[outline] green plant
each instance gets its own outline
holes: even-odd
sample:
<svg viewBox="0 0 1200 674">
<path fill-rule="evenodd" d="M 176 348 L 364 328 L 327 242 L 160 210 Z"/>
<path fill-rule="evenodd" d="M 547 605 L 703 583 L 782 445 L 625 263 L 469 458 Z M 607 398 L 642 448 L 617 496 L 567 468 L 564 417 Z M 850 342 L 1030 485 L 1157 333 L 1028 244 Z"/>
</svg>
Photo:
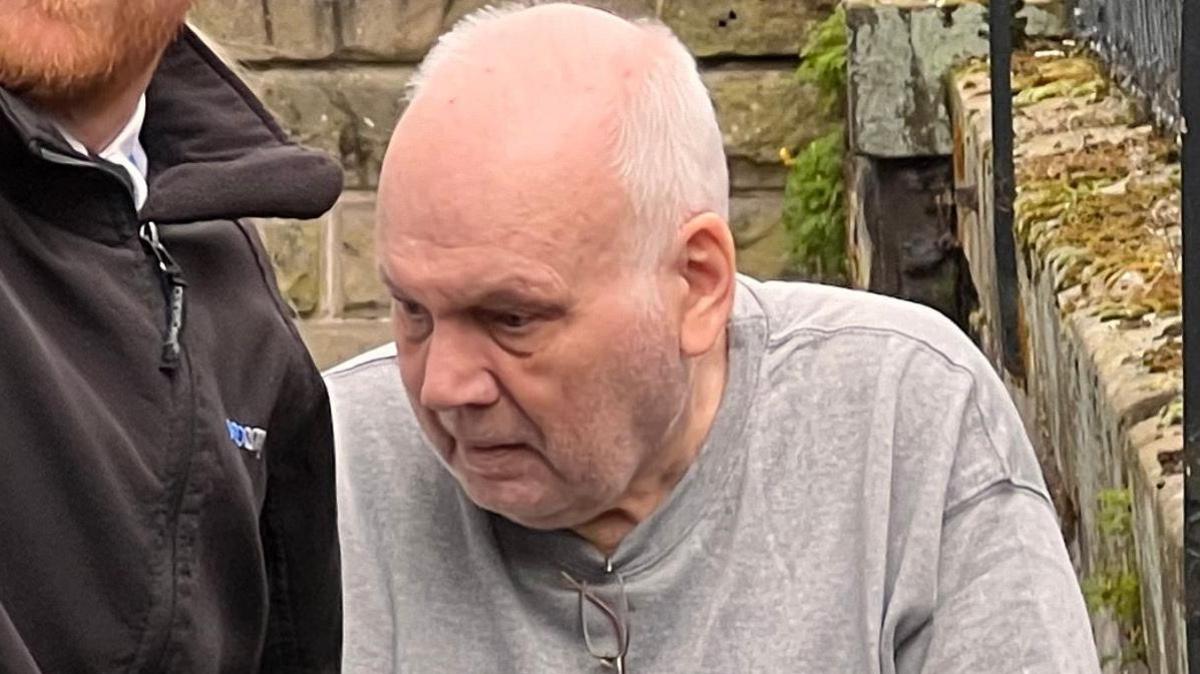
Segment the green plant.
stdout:
<svg viewBox="0 0 1200 674">
<path fill-rule="evenodd" d="M 801 63 L 796 72 L 797 77 L 802 81 L 814 85 L 820 93 L 822 104 L 832 112 L 840 113 L 838 109 L 847 83 L 847 32 L 844 8 L 839 4 L 830 15 L 811 31 L 801 52 Z"/>
<path fill-rule="evenodd" d="M 1128 550 L 1132 545 L 1133 528 L 1132 515 L 1132 494 L 1130 490 L 1110 488 L 1100 491 L 1097 498 L 1098 509 L 1097 522 L 1100 535 L 1119 551 L 1120 560 L 1112 560 L 1083 580 L 1081 587 L 1088 610 L 1094 614 L 1107 610 L 1122 629 L 1125 644 L 1117 656 L 1123 664 L 1145 658 L 1145 641 L 1142 625 L 1140 580 L 1133 561 L 1129 557 Z"/>
<path fill-rule="evenodd" d="M 801 273 L 816 279 L 838 278 L 844 272 L 845 258 L 845 203 L 842 171 L 843 145 L 842 132 L 838 129 L 818 138 L 808 145 L 792 162 L 785 188 L 783 224 L 788 233 L 793 263 Z"/>
<path fill-rule="evenodd" d="M 1084 597 L 1090 611 L 1097 612 L 1105 608 L 1110 609 L 1114 617 L 1124 626 L 1140 623 L 1141 618 L 1140 585 L 1137 574 L 1128 570 L 1106 572 L 1089 576 L 1081 583 Z"/>
<path fill-rule="evenodd" d="M 842 130 L 838 128 L 813 140 L 793 157 L 786 147 L 781 152 L 781 158 L 790 168 L 784 195 L 783 224 L 789 237 L 791 261 L 797 272 L 816 280 L 839 281 L 845 276 L 845 200 L 842 169 L 844 141 Z M 796 74 L 798 79 L 815 87 L 827 116 L 841 120 L 846 83 L 847 37 L 844 11 L 840 3 L 831 14 L 811 31 L 801 54 L 801 62 Z"/>
<path fill-rule="evenodd" d="M 1132 535 L 1132 496 L 1129 489 L 1106 489 L 1101 491 L 1098 496 L 1098 523 L 1101 534 L 1107 537 L 1127 537 Z"/>
</svg>

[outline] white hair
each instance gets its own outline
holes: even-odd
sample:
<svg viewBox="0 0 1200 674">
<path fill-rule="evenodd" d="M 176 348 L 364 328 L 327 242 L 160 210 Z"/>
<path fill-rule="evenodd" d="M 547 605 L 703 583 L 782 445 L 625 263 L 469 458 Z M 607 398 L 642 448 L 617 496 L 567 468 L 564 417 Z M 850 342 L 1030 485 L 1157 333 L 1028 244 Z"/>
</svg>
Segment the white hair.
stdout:
<svg viewBox="0 0 1200 674">
<path fill-rule="evenodd" d="M 655 267 L 673 244 L 678 228 L 693 217 L 709 211 L 728 221 L 729 181 L 723 141 L 711 100 L 689 51 L 667 27 L 654 19 L 640 19 L 630 22 L 645 31 L 652 47 L 644 78 L 619 114 L 617 139 L 613 154 L 614 169 L 630 200 L 640 232 L 635 243 L 638 262 Z M 408 97 L 414 99 L 429 76 L 444 62 L 457 59 L 467 52 L 479 27 L 544 2 L 528 0 L 495 7 L 489 6 L 466 15 L 436 42 L 409 82 Z"/>
</svg>

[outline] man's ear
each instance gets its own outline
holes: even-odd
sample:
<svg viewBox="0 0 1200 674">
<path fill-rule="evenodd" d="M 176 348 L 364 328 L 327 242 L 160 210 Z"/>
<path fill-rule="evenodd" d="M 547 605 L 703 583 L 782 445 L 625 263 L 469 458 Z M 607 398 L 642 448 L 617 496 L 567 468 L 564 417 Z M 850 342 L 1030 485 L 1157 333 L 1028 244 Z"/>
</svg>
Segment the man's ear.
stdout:
<svg viewBox="0 0 1200 674">
<path fill-rule="evenodd" d="M 680 339 L 680 351 L 687 357 L 700 356 L 712 349 L 724 332 L 732 309 L 736 270 L 734 242 L 728 225 L 719 215 L 709 212 L 694 217 L 678 230 L 678 240 L 681 246 L 677 262 L 677 271 L 684 285 Z"/>
</svg>

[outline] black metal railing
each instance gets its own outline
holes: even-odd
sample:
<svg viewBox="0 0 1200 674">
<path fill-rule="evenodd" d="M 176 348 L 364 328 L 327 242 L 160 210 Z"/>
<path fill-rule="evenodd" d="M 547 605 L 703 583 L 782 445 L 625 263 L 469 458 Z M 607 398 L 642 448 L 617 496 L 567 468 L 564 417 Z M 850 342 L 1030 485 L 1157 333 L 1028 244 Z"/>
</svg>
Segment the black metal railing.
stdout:
<svg viewBox="0 0 1200 674">
<path fill-rule="evenodd" d="M 1010 376 L 1022 380 L 1025 373 L 1020 348 L 1017 268 L 1013 227 L 1013 208 L 1015 196 L 1015 185 L 1013 159 L 1013 108 L 1011 71 L 1013 7 L 1009 0 L 992 2 L 989 11 L 989 73 L 991 84 L 991 117 L 993 153 L 993 236 L 1000 334 L 1002 348 L 1001 363 Z"/>
<path fill-rule="evenodd" d="M 1181 159 L 1182 165 L 1182 248 L 1183 265 L 1182 304 L 1184 327 L 1184 442 L 1185 488 L 1184 577 L 1187 615 L 1188 667 L 1193 674 L 1200 672 L 1200 482 L 1200 403 L 1200 135 L 1200 66 L 1200 7 L 1195 0 L 1180 0 L 1187 3 L 1182 9 L 1180 26 L 1181 62 L 1179 85 L 1181 91 L 1183 128 L 1195 131 L 1183 134 Z M 1171 88 L 1168 80 L 1162 88 Z"/>
<path fill-rule="evenodd" d="M 1182 10 L 1184 0 L 1076 0 L 1071 12 L 1072 33 L 1098 54 L 1108 67 L 1113 78 L 1124 87 L 1139 95 L 1149 106 L 1149 111 L 1157 123 L 1169 133 L 1181 133 L 1180 80 Z"/>
</svg>

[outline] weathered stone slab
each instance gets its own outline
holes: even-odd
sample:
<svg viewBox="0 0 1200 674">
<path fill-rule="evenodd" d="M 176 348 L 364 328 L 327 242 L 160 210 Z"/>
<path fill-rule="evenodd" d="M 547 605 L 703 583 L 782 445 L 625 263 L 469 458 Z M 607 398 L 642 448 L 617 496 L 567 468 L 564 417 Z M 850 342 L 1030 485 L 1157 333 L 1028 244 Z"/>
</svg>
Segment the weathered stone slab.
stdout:
<svg viewBox="0 0 1200 674">
<path fill-rule="evenodd" d="M 781 192 L 755 192 L 732 195 L 730 203 L 730 222 L 737 248 L 737 262 L 739 271 L 760 279 L 780 278 L 788 274 L 790 267 L 790 246 L 788 237 L 781 223 L 783 200 Z"/>
<path fill-rule="evenodd" d="M 1173 464 L 1182 450 L 1182 432 L 1178 426 L 1163 428 L 1155 418 L 1134 426 L 1130 433 L 1131 451 L 1136 454 L 1138 470 L 1131 470 L 1134 501 L 1135 532 L 1139 564 L 1143 606 L 1146 616 L 1162 616 L 1161 620 L 1146 620 L 1146 651 L 1152 672 L 1186 672 L 1186 622 L 1178 609 L 1181 602 L 1172 599 L 1182 596 L 1182 560 L 1181 541 L 1173 538 L 1174 534 L 1182 532 L 1182 477 L 1179 473 L 1164 474 L 1164 459 Z"/>
<path fill-rule="evenodd" d="M 335 303 L 335 315 L 346 316 L 378 316 L 386 314 L 389 303 L 389 296 L 379 277 L 374 244 L 375 194 L 371 192 L 347 192 L 333 209 L 334 242 L 337 259 L 338 294 Z"/>
<path fill-rule="evenodd" d="M 328 215 L 318 219 L 302 221 L 298 220 L 264 219 L 256 222 L 274 267 L 277 283 L 283 296 L 300 317 L 309 317 L 316 313 L 322 305 L 322 287 L 325 265 L 323 258 L 325 230 L 328 225 Z"/>
<path fill-rule="evenodd" d="M 762 164 L 750 161 L 744 158 L 735 157 L 729 160 L 729 175 L 732 190 L 737 191 L 760 190 L 783 190 L 787 180 L 788 168 L 781 161 L 768 164 Z"/>
<path fill-rule="evenodd" d="M 346 57 L 391 61 L 417 61 L 425 54 L 441 30 L 445 16 L 445 3 L 441 0 L 342 0 L 334 3 L 341 40 L 339 54 Z"/>
<path fill-rule="evenodd" d="M 324 370 L 366 351 L 389 342 L 393 339 L 390 321 L 386 319 L 368 320 L 353 320 L 300 322 L 298 326 L 302 336 L 317 366 Z M 396 382 L 397 387 L 402 385 L 397 371 Z"/>
<path fill-rule="evenodd" d="M 945 79 L 951 67 L 967 58 L 988 54 L 986 7 L 972 2 L 949 4 L 848 0 L 846 7 L 848 33 L 848 93 L 851 145 L 856 152 L 884 157 L 901 157 L 951 154 L 952 144 Z M 1058 34 L 1062 31 L 1059 4 L 1027 2 L 1020 16 L 1028 20 L 1027 31 L 1032 35 Z"/>
<path fill-rule="evenodd" d="M 778 192 L 758 192 L 752 193 L 733 194 L 730 203 L 730 225 L 737 248 L 747 248 L 767 237 L 772 230 L 780 225 L 783 203 L 783 195 Z"/>
<path fill-rule="evenodd" d="M 886 159 L 852 154 L 847 192 L 849 253 L 856 286 L 876 292 L 921 303 L 937 309 L 965 329 L 966 311 L 960 292 L 961 255 L 956 237 L 951 195 L 952 179 L 950 162 L 944 158 Z"/>
<path fill-rule="evenodd" d="M 346 172 L 346 187 L 352 189 L 374 187 L 391 132 L 404 107 L 403 91 L 412 70 L 406 67 L 382 67 L 372 66 L 348 69 L 322 70 L 300 69 L 275 69 L 265 72 L 248 74 L 247 80 L 282 123 L 302 143 L 328 151 L 340 160 Z"/>
<path fill-rule="evenodd" d="M 810 29 L 831 12 L 836 4 L 835 0 L 813 0 L 792 3 L 769 0 L 744 0 L 737 2 L 726 0 L 666 0 L 661 3 L 662 10 L 660 18 L 675 31 L 696 56 L 703 57 L 723 55 L 756 56 L 764 55 L 797 56 Z"/>
<path fill-rule="evenodd" d="M 814 87 L 797 82 L 792 69 L 738 67 L 709 70 L 702 77 L 712 95 L 725 142 L 727 154 L 731 161 L 744 161 L 770 166 L 779 166 L 779 149 L 786 147 L 794 151 L 833 128 L 834 121 L 821 111 Z"/>
<path fill-rule="evenodd" d="M 623 17 L 631 19 L 651 17 L 655 16 L 657 0 L 587 0 L 586 5 L 606 10 Z M 496 0 L 450 0 L 443 24 L 443 30 L 449 30 L 455 23 L 468 14 L 486 6 L 504 5 Z"/>
<path fill-rule="evenodd" d="M 293 0 L 197 0 L 189 15 L 189 20 L 216 41 L 235 59 L 249 61 L 284 59 L 293 60 L 308 60 L 328 58 L 337 51 L 337 41 L 333 29 L 337 1 L 321 0 L 313 2 L 297 2 Z"/>
</svg>

